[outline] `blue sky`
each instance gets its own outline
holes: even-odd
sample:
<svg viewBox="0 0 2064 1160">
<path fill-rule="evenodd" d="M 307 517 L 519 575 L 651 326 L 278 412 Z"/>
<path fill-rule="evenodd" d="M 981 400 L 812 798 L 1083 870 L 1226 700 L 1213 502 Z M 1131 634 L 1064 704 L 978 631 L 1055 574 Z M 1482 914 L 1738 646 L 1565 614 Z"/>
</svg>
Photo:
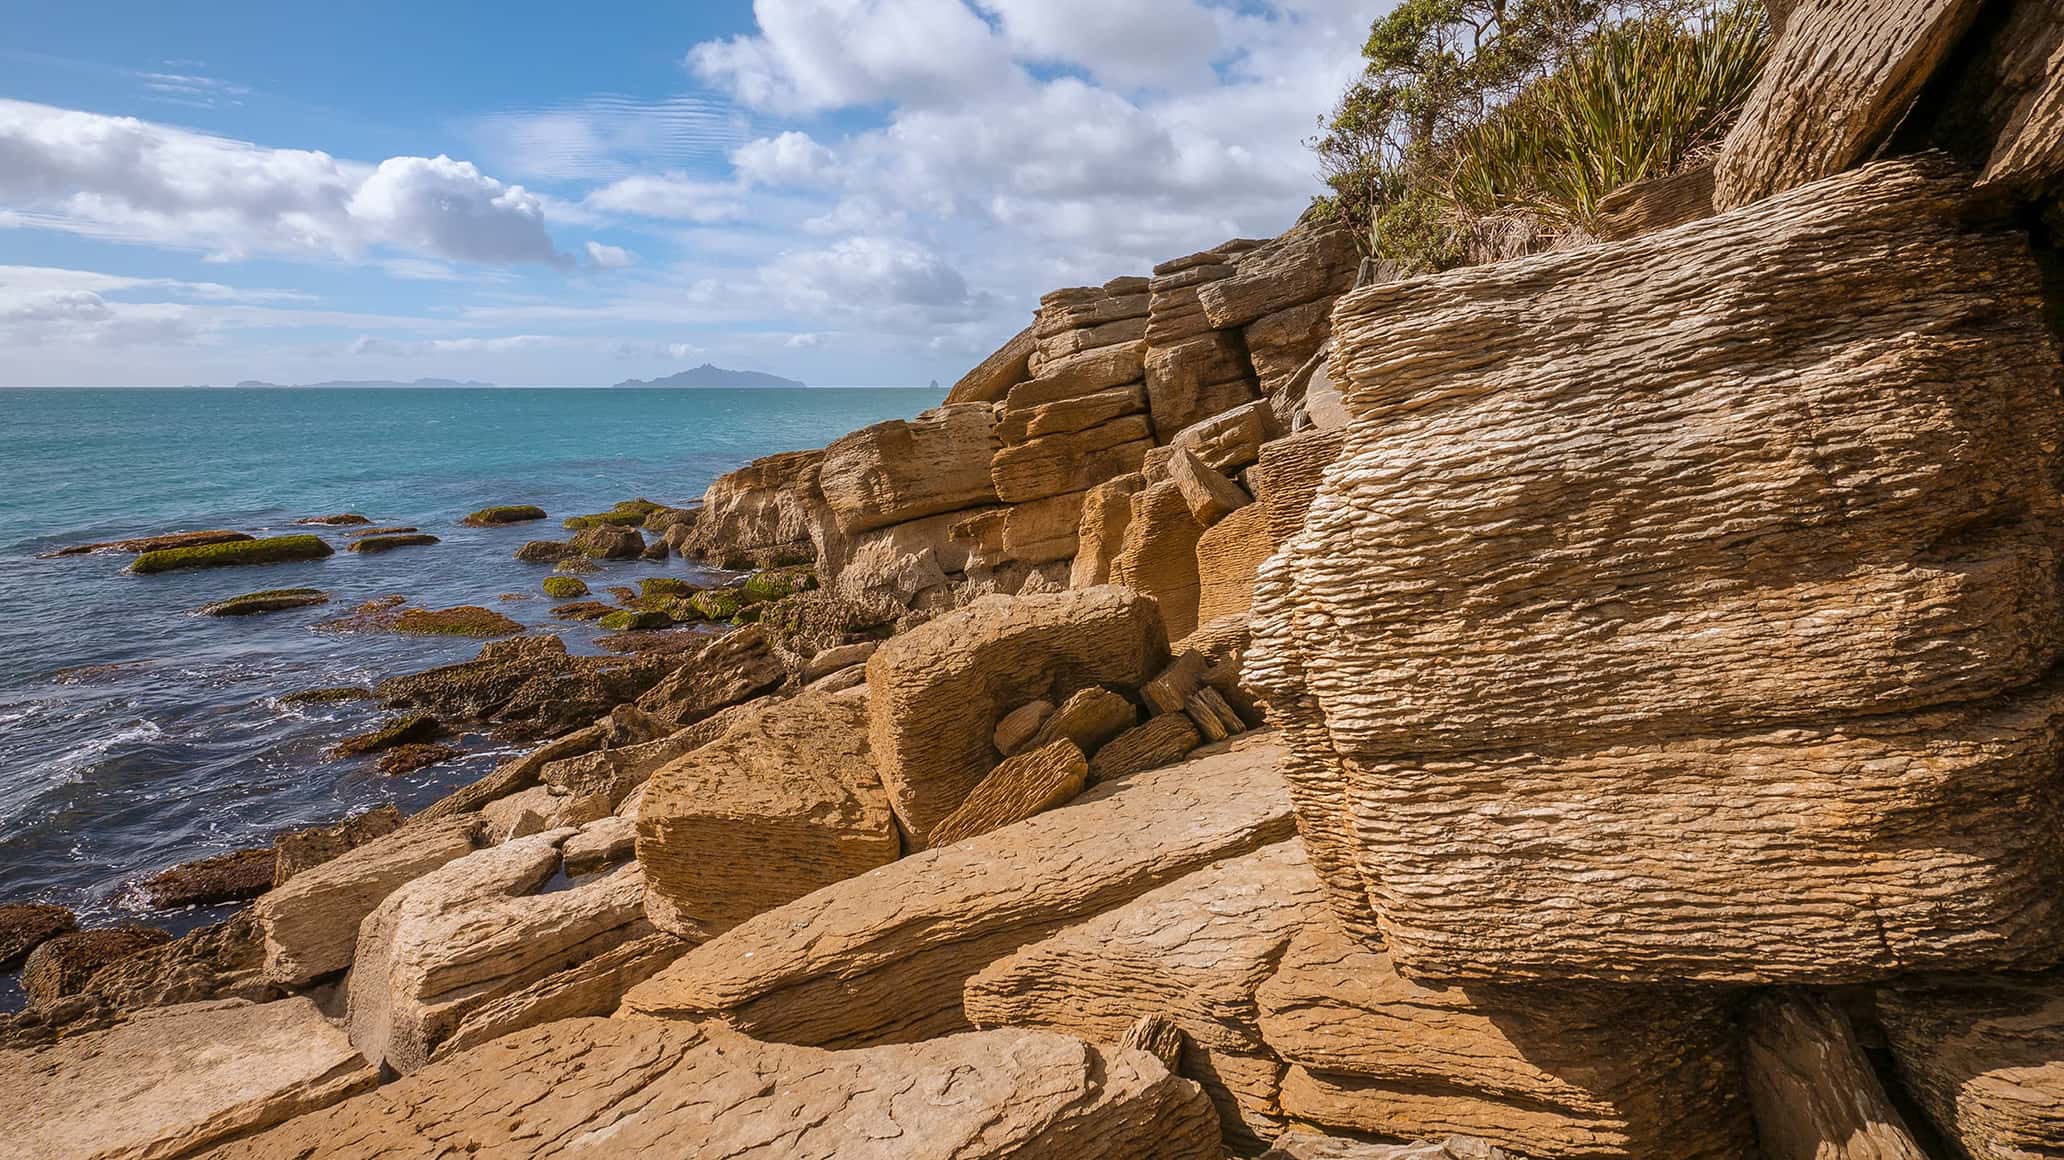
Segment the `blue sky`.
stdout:
<svg viewBox="0 0 2064 1160">
<path fill-rule="evenodd" d="M 39 3 L 0 3 L 0 386 L 147 385 L 438 376 L 521 384 L 589 385 L 662 374 L 706 361 L 848 386 L 950 381 L 1025 323 L 1043 290 L 1104 279 L 1236 236 L 1270 235 L 1289 225 L 1317 187 L 1304 141 L 1357 66 L 1356 49 L 1383 0 L 795 0 L 574 6 L 561 3 Z"/>
</svg>

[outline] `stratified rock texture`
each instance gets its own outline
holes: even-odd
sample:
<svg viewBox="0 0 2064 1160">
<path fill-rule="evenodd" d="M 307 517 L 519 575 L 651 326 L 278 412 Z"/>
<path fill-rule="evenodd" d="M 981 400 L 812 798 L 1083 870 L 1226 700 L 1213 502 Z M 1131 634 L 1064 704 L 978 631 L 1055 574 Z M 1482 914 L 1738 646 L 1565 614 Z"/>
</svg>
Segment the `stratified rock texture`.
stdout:
<svg viewBox="0 0 2064 1160">
<path fill-rule="evenodd" d="M 627 988 L 645 980 L 679 956 L 690 945 L 675 936 L 655 932 L 626 942 L 472 1009 L 434 1050 L 433 1059 L 440 1060 L 517 1031 L 564 1019 L 603 1016 L 617 1009 Z"/>
<path fill-rule="evenodd" d="M 841 531 L 850 535 L 922 517 L 995 503 L 997 496 L 988 471 L 997 446 L 994 410 L 986 404 L 942 407 L 910 420 L 888 420 L 851 433 L 827 445 L 819 472 L 819 488 Z"/>
<path fill-rule="evenodd" d="M 2060 655 L 2057 354 L 2041 322 L 2037 276 L 2022 238 L 1961 225 L 1962 183 L 1928 164 L 1885 163 L 1634 241 L 1358 290 L 1341 300 L 1333 336 L 1352 420 L 1302 528 L 1261 571 L 1248 671 L 1298 755 L 1286 765 L 1309 853 L 1348 922 L 1366 932 L 1377 915 L 1400 970 L 1424 978 L 1849 981 L 1920 969 L 2046 966 L 2062 956 L 2058 685 L 2034 686 Z"/>
<path fill-rule="evenodd" d="M 1466 1133 L 1530 1157 L 1736 1160 L 1756 1153 L 1736 1062 L 1732 1024 L 1720 995 L 1656 988 L 1426 987 L 1399 976 L 1387 954 L 1355 943 L 1330 922 L 1314 921 L 1298 929 L 1274 974 L 1257 991 L 1261 1037 L 1287 1063 L 1280 1103 L 1287 1118 L 1408 1140 Z"/>
<path fill-rule="evenodd" d="M 1254 991 L 1274 972 L 1291 937 L 1305 922 L 1324 917 L 1318 886 L 1294 840 L 1201 870 L 1000 960 L 969 980 L 964 990 L 966 1014 L 978 1027 L 1029 1026 L 1068 1033 L 1096 1042 L 1118 1042 L 1140 1018 L 1163 1014 L 1181 1031 L 1184 1044 L 1178 1073 L 1201 1083 L 1216 1105 L 1228 1141 L 1256 1145 L 1282 1128 L 1277 1095 L 1284 1067 L 1261 1039 Z"/>
<path fill-rule="evenodd" d="M 1269 534 L 1269 514 L 1265 506 L 1255 502 L 1233 512 L 1208 528 L 1198 539 L 1195 550 L 1199 580 L 1197 619 L 1200 624 L 1247 612 L 1251 606 L 1257 573 L 1276 546 Z"/>
<path fill-rule="evenodd" d="M 2024 197 L 2055 193 L 2059 176 L 2064 176 L 2064 52 L 2064 14 L 2047 2 L 1991 6 L 1974 25 L 1969 40 L 1956 55 L 1948 83 L 1928 139 L 1980 170 L 1979 189 Z"/>
<path fill-rule="evenodd" d="M 1131 497 L 1131 512 L 1119 550 L 1110 563 L 1108 580 L 1151 597 L 1171 639 L 1182 639 L 1196 626 L 1200 584 L 1195 547 L 1205 528 L 1195 519 L 1179 485 L 1171 479 L 1148 487 Z"/>
<path fill-rule="evenodd" d="M 1758 82 L 1724 144 L 1716 164 L 1714 203 L 1724 211 L 1835 174 L 1867 158 L 1891 133 L 1931 75 L 1982 6 L 1980 0 L 1825 0 L 1803 6 L 1786 20 Z"/>
<path fill-rule="evenodd" d="M 1758 997 L 1750 1006 L 1744 1040 L 1744 1072 L 1757 1124 L 1763 1160 L 1927 1160 L 1889 1099 L 1846 1016 L 1827 1000 L 1805 993 L 1770 992 Z"/>
<path fill-rule="evenodd" d="M 749 918 L 822 887 L 896 860 L 901 841 L 869 748 L 867 706 L 815 693 L 749 707 L 719 739 L 669 764 L 653 776 L 639 808 L 637 853 L 646 875 L 646 911 L 658 927 L 696 941 L 705 940 Z"/>
<path fill-rule="evenodd" d="M 960 379 L 950 390 L 945 400 L 946 405 L 969 403 L 994 403 L 1002 400 L 1010 388 L 1030 377 L 1028 363 L 1039 344 L 1033 328 L 1029 325 Z"/>
<path fill-rule="evenodd" d="M 1451 1137 L 1443 1143 L 1379 1144 L 1323 1135 L 1304 1129 L 1297 1129 L 1278 1137 L 1270 1151 L 1261 1154 L 1259 1160 L 1511 1160 L 1510 1154 L 1481 1140 L 1468 1137 Z"/>
<path fill-rule="evenodd" d="M 379 1076 L 306 998 L 262 1004 L 231 1002 L 182 1005 L 144 1013 L 116 1027 L 30 1050 L 0 1052 L 0 1122 L 8 1127 L 0 1152 L 17 1157 L 171 1157 L 192 1155 L 217 1143 L 312 1112 L 375 1086 Z"/>
<path fill-rule="evenodd" d="M 1102 786 L 1061 808 L 973 839 L 916 854 L 858 878 L 845 880 L 747 922 L 687 954 L 625 997 L 625 1011 L 679 1017 L 716 1017 L 762 1039 L 836 1046 L 902 1041 L 967 1029 L 961 984 L 985 966 L 1073 921 L 1099 913 L 1204 866 L 1288 838 L 1293 830 L 1287 800 L 1275 769 L 1280 749 L 1261 744 Z"/>
<path fill-rule="evenodd" d="M 1069 578 L 1069 587 L 1084 588 L 1109 583 L 1111 564 L 1123 547 L 1125 531 L 1131 520 L 1132 496 L 1146 486 L 1144 475 L 1134 472 L 1107 481 L 1086 491 L 1078 527 L 1078 547 Z"/>
<path fill-rule="evenodd" d="M 2018 1160 L 2064 1154 L 2064 986 L 2054 974 L 2033 979 L 1971 978 L 1933 989 L 1919 988 L 1880 992 L 1877 1006 L 1901 1078 L 1942 1135 L 1974 1160 Z"/>
<path fill-rule="evenodd" d="M 462 816 L 396 831 L 296 875 L 291 881 L 270 891 L 254 905 L 253 912 L 264 936 L 266 976 L 280 985 L 302 986 L 351 964 L 361 921 L 396 888 L 475 850 L 483 829 L 477 815 Z"/>
<path fill-rule="evenodd" d="M 1081 750 L 1071 740 L 1061 739 L 1004 759 L 970 793 L 958 809 L 941 821 L 930 834 L 931 845 L 944 845 L 998 829 L 1063 804 L 1082 791 L 1088 777 L 1088 764 Z"/>
<path fill-rule="evenodd" d="M 818 488 L 818 475 L 825 453 L 820 449 L 769 455 L 714 480 L 706 491 L 700 516 L 680 547 L 682 554 L 717 561 L 770 562 L 772 558 L 791 554 L 806 559 L 812 555 L 811 534 L 812 520 L 824 501 Z"/>
<path fill-rule="evenodd" d="M 1273 313 L 1339 293 L 1351 286 L 1360 260 L 1353 227 L 1339 221 L 1306 220 L 1281 236 L 1239 256 L 1234 273 L 1202 285 L 1196 293 L 1204 314 L 1214 328 L 1243 327 Z"/>
<path fill-rule="evenodd" d="M 1154 717 L 1144 723 L 1126 730 L 1098 750 L 1090 764 L 1094 781 L 1107 781 L 1145 770 L 1154 769 L 1178 761 L 1202 744 L 1202 738 L 1195 724 L 1183 713 L 1170 713 Z"/>
<path fill-rule="evenodd" d="M 1165 661 L 1166 639 L 1152 603 L 1123 588 L 1103 587 L 1028 597 L 988 597 L 884 643 L 867 664 L 873 756 L 893 806 L 915 848 L 923 848 L 933 827 L 956 810 L 1001 758 L 993 743 L 994 724 L 1007 711 L 1035 698 L 1058 704 L 1079 689 L 1105 683 L 1136 685 Z"/>
<path fill-rule="evenodd" d="M 363 811 L 331 826 L 310 827 L 281 834 L 274 841 L 274 867 L 273 886 L 283 885 L 298 873 L 332 859 L 371 840 L 392 832 L 401 825 L 402 819 L 396 806 L 388 804 Z"/>
<path fill-rule="evenodd" d="M 170 941 L 171 936 L 163 930 L 138 924 L 125 925 L 60 934 L 38 944 L 26 957 L 20 976 L 21 987 L 32 1004 L 46 1005 L 79 992 L 96 972 L 122 959 Z"/>
<path fill-rule="evenodd" d="M 776 1157 L 817 1160 L 1216 1160 L 1220 1152 L 1210 1106 L 1194 1084 L 1175 1078 L 1145 1052 L 1100 1049 L 1054 1034 L 1017 1030 L 965 1035 L 926 1043 L 841 1053 L 752 1041 L 722 1028 L 634 1019 L 563 1021 L 501 1039 L 366 1095 L 221 1149 L 218 1159 L 296 1157 L 301 1160 L 476 1156 L 508 1160 L 553 1157 L 679 1156 L 710 1160 Z"/>
</svg>

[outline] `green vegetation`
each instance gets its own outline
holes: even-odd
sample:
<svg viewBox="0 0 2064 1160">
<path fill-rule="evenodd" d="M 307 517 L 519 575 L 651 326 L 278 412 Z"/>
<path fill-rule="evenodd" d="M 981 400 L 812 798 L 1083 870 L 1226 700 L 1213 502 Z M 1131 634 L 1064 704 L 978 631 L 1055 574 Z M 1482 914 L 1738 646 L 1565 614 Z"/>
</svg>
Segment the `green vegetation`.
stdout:
<svg viewBox="0 0 2064 1160">
<path fill-rule="evenodd" d="M 425 742 L 442 732 L 442 726 L 434 717 L 423 715 L 411 715 L 394 719 L 372 731 L 343 739 L 329 752 L 333 759 L 348 757 L 403 745 Z"/>
<path fill-rule="evenodd" d="M 1471 261 L 1472 245 L 1503 220 L 1539 236 L 1588 232 L 1602 199 L 1618 189 L 1695 165 L 1719 142 L 1756 80 L 1767 52 L 1768 21 L 1760 0 L 1407 0 L 1375 23 L 1364 47 L 1365 73 L 1340 100 L 1314 145 L 1331 192 L 1316 208 L 1366 228 L 1370 250 L 1410 274 L 1450 268 Z"/>
<path fill-rule="evenodd" d="M 329 600 L 328 594 L 316 588 L 285 588 L 249 593 L 207 605 L 199 610 L 201 614 L 212 616 L 242 616 L 322 604 Z"/>
<path fill-rule="evenodd" d="M 433 545 L 441 542 L 437 536 L 426 534 L 392 534 L 388 535 L 372 535 L 357 539 L 348 546 L 347 552 L 364 554 L 374 554 L 408 546 L 422 546 Z"/>
<path fill-rule="evenodd" d="M 548 515 L 543 509 L 532 505 L 500 505 L 480 509 L 463 518 L 462 523 L 471 526 L 492 526 L 545 519 Z"/>
<path fill-rule="evenodd" d="M 584 555 L 575 553 L 558 560 L 555 571 L 567 574 L 592 574 L 602 571 L 601 565 Z"/>
<path fill-rule="evenodd" d="M 662 509 L 665 506 L 639 496 L 639 498 L 620 502 L 614 505 L 612 511 L 634 513 L 642 518 Z"/>
<path fill-rule="evenodd" d="M 589 591 L 588 584 L 575 577 L 557 574 L 545 577 L 542 583 L 542 589 L 545 595 L 556 599 L 565 600 L 587 595 Z"/>
<path fill-rule="evenodd" d="M 741 589 L 734 587 L 702 590 L 687 598 L 689 605 L 700 618 L 715 621 L 728 620 L 737 614 L 743 604 Z"/>
<path fill-rule="evenodd" d="M 807 569 L 779 569 L 759 572 L 748 578 L 741 587 L 745 599 L 752 603 L 777 600 L 818 587 L 814 571 Z"/>
<path fill-rule="evenodd" d="M 253 540 L 230 541 L 144 552 L 130 566 L 129 571 L 138 574 L 151 574 L 180 569 L 259 564 L 317 559 L 333 555 L 333 548 L 319 537 L 310 533 Z"/>
<path fill-rule="evenodd" d="M 639 580 L 640 595 L 649 596 L 669 595 L 674 596 L 689 596 L 700 590 L 698 586 L 684 579 L 673 577 L 652 577 Z"/>
<path fill-rule="evenodd" d="M 562 541 L 536 540 L 524 543 L 514 554 L 514 558 L 522 562 L 539 563 L 558 563 L 567 557 L 572 550 L 568 544 Z"/>
<path fill-rule="evenodd" d="M 581 530 L 593 527 L 608 526 L 637 527 L 645 521 L 645 513 L 632 511 L 612 511 L 612 512 L 581 515 L 565 518 L 561 525 L 568 530 Z"/>
<path fill-rule="evenodd" d="M 370 518 L 358 513 L 337 513 L 339 514 L 305 517 L 294 522 L 301 525 L 348 526 L 362 526 L 372 524 Z"/>
<path fill-rule="evenodd" d="M 518 634 L 524 631 L 521 624 L 500 613 L 478 606 L 460 606 L 441 610 L 407 608 L 395 617 L 390 627 L 397 632 L 420 635 L 442 635 L 487 638 Z"/>
<path fill-rule="evenodd" d="M 610 631 L 629 631 L 663 629 L 673 626 L 674 620 L 663 612 L 644 610 L 620 609 L 601 617 L 597 623 L 603 629 Z"/>
</svg>

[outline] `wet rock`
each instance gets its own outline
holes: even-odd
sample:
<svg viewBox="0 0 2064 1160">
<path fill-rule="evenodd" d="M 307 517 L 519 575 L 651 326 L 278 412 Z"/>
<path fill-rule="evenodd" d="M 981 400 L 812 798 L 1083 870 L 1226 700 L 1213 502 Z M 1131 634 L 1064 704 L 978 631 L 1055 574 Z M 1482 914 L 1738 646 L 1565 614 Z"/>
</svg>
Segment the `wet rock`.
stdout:
<svg viewBox="0 0 2064 1160">
<path fill-rule="evenodd" d="M 737 716 L 723 736 L 677 759 L 654 773 L 639 808 L 637 852 L 647 876 L 645 910 L 656 926 L 694 941 L 704 941 L 754 916 L 822 887 L 896 860 L 901 848 L 897 829 L 869 751 L 866 707 L 830 697 L 803 695 L 784 701 L 762 703 Z"/>
<path fill-rule="evenodd" d="M 644 551 L 644 540 L 636 528 L 610 525 L 585 527 L 575 535 L 568 546 L 572 551 L 594 559 L 635 559 Z"/>
<path fill-rule="evenodd" d="M 252 898 L 270 889 L 275 877 L 276 851 L 268 847 L 236 851 L 201 859 L 168 869 L 144 881 L 143 891 L 150 905 L 162 909 L 190 906 L 206 906 Z"/>
<path fill-rule="evenodd" d="M 871 695 L 870 728 L 875 759 L 898 817 L 915 848 L 923 848 L 931 828 L 957 808 L 1000 758 L 992 742 L 996 722 L 1006 710 L 1033 699 L 1060 702 L 1078 689 L 1101 683 L 1136 684 L 1163 662 L 1166 641 L 1150 602 L 1123 588 L 1104 587 L 1031 597 L 987 597 L 884 643 L 867 664 Z"/>
<path fill-rule="evenodd" d="M 383 753 L 378 763 L 380 773 L 390 776 L 405 775 L 463 755 L 463 751 L 451 746 L 432 743 L 407 743 L 392 748 Z"/>
<path fill-rule="evenodd" d="M 230 530 L 203 530 L 166 533 L 146 537 L 66 546 L 49 554 L 54 557 L 72 556 L 104 551 L 140 554 L 151 552 L 237 542 L 252 542 L 256 538 L 248 534 Z"/>
<path fill-rule="evenodd" d="M 62 934 L 45 940 L 28 953 L 21 972 L 20 982 L 31 1004 L 47 1005 L 81 990 L 95 972 L 124 957 L 169 941 L 172 936 L 160 929 L 134 924 Z"/>
<path fill-rule="evenodd" d="M 293 1119 L 377 1086 L 378 1075 L 307 998 L 292 998 L 273 1003 L 196 1003 L 150 1012 L 108 1030 L 77 1036 L 40 1049 L 0 1052 L 0 1121 L 9 1124 L 9 1150 L 22 1156 L 191 1156 L 219 1143 Z"/>
<path fill-rule="evenodd" d="M 1021 821 L 1067 802 L 1081 792 L 1087 780 L 1088 766 L 1081 750 L 1071 741 L 1063 739 L 1007 757 L 979 782 L 957 809 L 939 822 L 929 835 L 930 843 L 941 845 L 953 843 Z"/>
<path fill-rule="evenodd" d="M 556 619 L 599 620 L 617 610 L 615 606 L 602 602 L 589 600 L 571 602 L 554 606 L 551 611 Z"/>
<path fill-rule="evenodd" d="M 716 1158 L 769 1150 L 795 1157 L 896 1157 L 905 1160 L 1074 1160 L 1217 1160 L 1218 1146 L 1209 1106 L 1193 1085 L 1173 1077 L 1146 1053 L 1100 1049 L 1052 1034 L 1011 1030 L 845 1054 L 752 1041 L 725 1029 L 647 1020 L 578 1019 L 518 1032 L 438 1063 L 402 1081 L 223 1148 L 217 1158 L 298 1156 L 305 1160 L 367 1156 L 434 1158 L 461 1149 L 501 1159 L 662 1154 Z M 780 1099 L 711 1097 L 742 1084 Z"/>
<path fill-rule="evenodd" d="M 308 704 L 329 704 L 360 700 L 371 700 L 374 696 L 372 689 L 358 686 L 334 686 L 296 692 L 282 695 L 279 699 L 282 705 Z"/>
<path fill-rule="evenodd" d="M 145 1011 L 169 1005 L 231 999 L 263 1003 L 282 997 L 282 992 L 262 976 L 262 937 L 247 908 L 226 920 L 120 958 L 93 972 L 77 991 L 50 1004 L 33 1006 L 16 1016 L 0 1018 L 0 1049 L 31 1047 L 103 1029 Z"/>
<path fill-rule="evenodd" d="M 534 540 L 525 543 L 515 553 L 515 559 L 525 562 L 538 563 L 557 563 L 575 550 L 565 541 Z"/>
<path fill-rule="evenodd" d="M 524 636 L 487 644 L 474 660 L 383 681 L 375 688 L 379 700 L 391 709 L 431 714 L 447 722 L 470 721 L 495 724 L 502 732 L 515 737 L 551 736 L 592 721 L 619 704 L 637 699 L 667 676 L 669 661 L 636 657 L 578 657 L 567 654 L 563 641 L 551 636 Z"/>
<path fill-rule="evenodd" d="M 611 632 L 646 631 L 668 628 L 674 624 L 674 619 L 664 612 L 632 609 L 619 609 L 600 617 L 597 622 L 598 627 Z"/>
<path fill-rule="evenodd" d="M 696 948 L 626 995 L 624 1011 L 678 1018 L 718 1018 L 760 1039 L 823 1045 L 854 1045 L 901 1041 L 965 1030 L 961 985 L 980 969 L 1070 922 L 1099 913 L 1208 864 L 1286 839 L 1292 832 L 1288 800 L 1275 769 L 1281 751 L 1260 745 L 1092 789 L 1065 806 L 970 840 L 913 854 L 868 874 L 837 883 L 759 916 Z"/>
<path fill-rule="evenodd" d="M 328 602 L 330 596 L 322 590 L 313 588 L 288 588 L 253 592 L 203 606 L 199 611 L 203 615 L 221 617 L 250 615 L 320 605 Z"/>
<path fill-rule="evenodd" d="M 441 542 L 438 536 L 418 533 L 414 534 L 396 534 L 370 535 L 354 539 L 347 547 L 347 552 L 359 554 L 376 554 L 404 547 L 434 545 Z"/>
<path fill-rule="evenodd" d="M 300 872 L 328 861 L 398 828 L 402 820 L 399 810 L 393 804 L 385 804 L 355 814 L 334 825 L 304 828 L 279 835 L 272 844 L 275 856 L 273 886 L 283 885 Z"/>
<path fill-rule="evenodd" d="M 469 526 L 494 526 L 545 519 L 548 515 L 542 508 L 531 505 L 499 505 L 481 509 L 466 516 L 461 522 Z"/>
<path fill-rule="evenodd" d="M 378 728 L 364 733 L 345 738 L 332 747 L 327 756 L 335 760 L 427 741 L 443 732 L 443 725 L 433 716 L 417 714 L 392 719 Z"/>
<path fill-rule="evenodd" d="M 559 575 L 545 577 L 541 584 L 542 590 L 546 596 L 559 600 L 569 600 L 588 595 L 590 590 L 587 584 L 576 577 Z"/>
<path fill-rule="evenodd" d="M 138 575 L 152 574 L 175 570 L 313 560 L 333 555 L 334 549 L 316 535 L 293 535 L 260 539 L 247 538 L 231 541 L 213 541 L 192 546 L 157 549 L 142 552 L 127 570 Z"/>
<path fill-rule="evenodd" d="M 0 970 L 14 970 L 40 944 L 52 938 L 76 930 L 77 922 L 73 912 L 67 908 L 50 904 L 18 903 L 0 906 Z"/>
<path fill-rule="evenodd" d="M 360 539 L 373 536 L 400 535 L 415 533 L 421 530 L 415 526 L 399 525 L 364 528 L 348 533 L 352 539 Z"/>
</svg>

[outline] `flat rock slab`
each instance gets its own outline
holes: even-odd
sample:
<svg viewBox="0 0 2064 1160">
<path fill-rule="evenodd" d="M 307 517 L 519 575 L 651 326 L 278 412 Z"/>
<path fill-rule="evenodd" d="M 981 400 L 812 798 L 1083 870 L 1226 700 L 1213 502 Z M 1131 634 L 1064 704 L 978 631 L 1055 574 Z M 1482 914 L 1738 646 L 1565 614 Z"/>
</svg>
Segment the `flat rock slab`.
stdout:
<svg viewBox="0 0 2064 1160">
<path fill-rule="evenodd" d="M 1146 1052 L 1102 1050 L 1062 1036 L 1019 1030 L 957 1036 L 920 1044 L 841 1052 L 755 1042 L 721 1028 L 639 1019 L 562 1021 L 498 1040 L 357 1099 L 220 1149 L 217 1158 L 436 1158 L 464 1154 L 505 1159 L 650 1156 L 880 1160 L 1217 1160 L 1218 1139 L 1209 1104 L 1194 1085 L 1174 1077 Z"/>
<path fill-rule="evenodd" d="M 843 1045 L 888 1042 L 966 1029 L 962 982 L 989 964 L 1073 921 L 1099 913 L 1213 862 L 1286 839 L 1292 832 L 1287 798 L 1275 769 L 1282 750 L 1259 739 L 1248 747 L 1100 786 L 1061 808 L 963 842 L 917 854 L 767 912 L 698 947 L 626 996 L 624 1012 L 686 1017 L 716 1016 L 757 1037 L 788 1042 Z"/>
<path fill-rule="evenodd" d="M 0 1122 L 8 1126 L 0 1155 L 23 1158 L 170 1157 L 190 1155 L 228 1138 L 281 1123 L 375 1086 L 378 1073 L 350 1046 L 342 1030 L 324 1019 L 309 999 L 293 998 L 271 1003 L 196 1003 L 142 1012 L 115 1027 L 31 1050 L 0 1052 Z"/>
</svg>

